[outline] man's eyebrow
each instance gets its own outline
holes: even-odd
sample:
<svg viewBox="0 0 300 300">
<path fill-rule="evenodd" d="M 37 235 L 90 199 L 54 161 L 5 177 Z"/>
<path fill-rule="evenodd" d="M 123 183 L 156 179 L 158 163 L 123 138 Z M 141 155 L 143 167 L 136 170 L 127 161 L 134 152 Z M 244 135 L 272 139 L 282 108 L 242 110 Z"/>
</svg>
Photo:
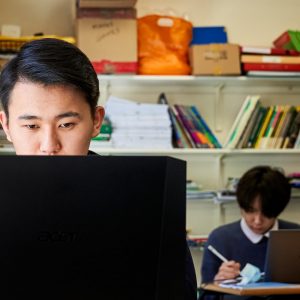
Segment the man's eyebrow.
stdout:
<svg viewBox="0 0 300 300">
<path fill-rule="evenodd" d="M 75 117 L 81 119 L 81 117 L 79 113 L 70 111 L 71 112 L 66 112 L 58 115 L 54 118 L 59 119 L 60 119 L 68 117 Z"/>
<path fill-rule="evenodd" d="M 75 112 L 66 112 L 61 114 L 60 114 L 55 117 L 56 119 L 60 119 L 68 117 L 75 117 L 81 119 L 81 117 L 79 113 Z M 27 114 L 25 114 L 18 117 L 19 120 L 41 120 L 42 118 L 38 116 Z"/>
<path fill-rule="evenodd" d="M 30 120 L 41 119 L 40 117 L 33 115 L 24 114 L 24 115 L 19 116 L 18 119 L 21 120 Z"/>
</svg>

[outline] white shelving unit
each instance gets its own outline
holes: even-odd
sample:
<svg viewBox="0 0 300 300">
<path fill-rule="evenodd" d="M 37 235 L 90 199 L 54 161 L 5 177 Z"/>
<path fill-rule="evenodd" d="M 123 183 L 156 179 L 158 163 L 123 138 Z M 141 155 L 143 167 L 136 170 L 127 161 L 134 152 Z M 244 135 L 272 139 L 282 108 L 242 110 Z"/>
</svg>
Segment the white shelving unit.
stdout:
<svg viewBox="0 0 300 300">
<path fill-rule="evenodd" d="M 223 143 L 242 104 L 247 95 L 261 95 L 262 103 L 266 105 L 283 104 L 300 105 L 300 77 L 296 77 L 264 78 L 240 76 L 235 77 L 227 76 L 218 77 L 210 76 L 205 77 L 185 76 L 130 76 L 100 75 L 100 104 L 104 105 L 107 98 L 111 95 L 140 102 L 156 102 L 160 93 L 164 91 L 170 104 L 176 104 L 196 105 L 207 122 L 221 143 Z M 299 171 L 300 165 L 300 150 L 293 149 L 279 150 L 275 149 L 261 150 L 243 149 L 239 150 L 221 149 L 177 149 L 165 150 L 149 149 L 145 150 L 137 149 L 100 149 L 94 148 L 93 150 L 103 155 L 166 155 L 182 159 L 187 161 L 187 177 L 196 181 L 206 189 L 216 189 L 223 188 L 228 177 L 238 177 L 251 167 L 260 164 L 271 165 L 283 168 L 286 173 Z M 207 234 L 216 226 L 239 218 L 239 211 L 235 203 L 215 204 L 211 201 L 198 201 L 190 200 L 187 205 L 187 227 L 191 229 L 193 234 Z M 293 199 L 292 209 L 287 209 L 284 215 L 287 219 L 298 221 L 300 214 L 294 213 L 299 211 L 300 205 L 299 201 Z"/>
<path fill-rule="evenodd" d="M 100 104 L 104 105 L 107 99 L 111 95 L 140 102 L 156 102 L 160 93 L 164 91 L 170 104 L 195 104 L 221 143 L 223 143 L 242 104 L 247 95 L 261 94 L 262 103 L 266 105 L 275 104 L 285 104 L 300 105 L 300 77 L 263 78 L 239 76 L 235 77 L 213 77 L 177 76 L 130 76 L 100 75 Z M 281 150 L 274 149 L 262 150 L 243 149 L 239 150 L 233 149 L 174 149 L 168 150 L 146 149 L 110 149 L 94 147 L 90 149 L 102 155 L 165 155 L 187 160 L 187 177 L 194 180 L 208 190 L 224 188 L 228 177 L 238 177 L 251 167 L 260 164 L 271 165 L 283 168 L 286 173 L 299 171 L 300 165 L 300 150 L 291 149 Z M 229 222 L 239 217 L 239 211 L 235 203 L 216 204 L 211 201 L 200 201 L 190 200 L 187 205 L 187 227 L 192 230 L 192 234 L 201 235 L 208 234 L 215 227 L 223 223 Z M 300 221 L 300 200 L 292 200 L 291 207 L 284 213 L 284 217 L 293 221 Z M 12 148 L 0 148 L 0 154 L 15 154 Z"/>
</svg>

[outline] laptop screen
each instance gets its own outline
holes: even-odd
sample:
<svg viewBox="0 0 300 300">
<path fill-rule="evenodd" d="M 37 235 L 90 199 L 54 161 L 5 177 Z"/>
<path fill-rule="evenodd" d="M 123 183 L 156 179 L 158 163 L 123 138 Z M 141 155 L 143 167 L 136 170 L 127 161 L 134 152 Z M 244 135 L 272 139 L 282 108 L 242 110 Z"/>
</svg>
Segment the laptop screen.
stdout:
<svg viewBox="0 0 300 300">
<path fill-rule="evenodd" d="M 19 295 L 42 299 L 89 299 L 183 299 L 185 260 L 185 189 L 186 169 L 185 162 L 175 159 L 164 157 L 108 157 L 94 156 L 76 157 L 0 156 L 1 171 L 0 176 L 1 187 L 0 208 L 0 260 L 1 284 L 0 295 L 5 299 L 16 299 Z"/>
<path fill-rule="evenodd" d="M 271 231 L 270 234 L 267 251 L 266 257 L 265 276 L 265 281 L 269 281 L 289 283 L 300 283 L 300 229 L 292 229 L 288 230 L 283 230 Z"/>
</svg>

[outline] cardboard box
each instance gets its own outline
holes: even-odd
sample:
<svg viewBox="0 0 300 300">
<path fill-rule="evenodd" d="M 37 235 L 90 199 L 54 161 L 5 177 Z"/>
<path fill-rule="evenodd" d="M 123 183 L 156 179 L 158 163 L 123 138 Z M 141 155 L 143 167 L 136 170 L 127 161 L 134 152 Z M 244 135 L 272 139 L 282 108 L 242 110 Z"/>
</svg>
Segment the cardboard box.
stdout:
<svg viewBox="0 0 300 300">
<path fill-rule="evenodd" d="M 78 7 L 92 7 L 111 8 L 118 8 L 131 7 L 135 6 L 137 0 L 77 0 L 77 3 Z"/>
<path fill-rule="evenodd" d="M 79 7 L 77 8 L 76 17 L 79 18 L 94 18 L 115 19 L 136 19 L 137 16 L 136 9 L 128 8 L 113 8 L 105 9 L 96 7 L 90 8 L 83 8 Z"/>
<path fill-rule="evenodd" d="M 192 75 L 239 75 L 241 72 L 240 56 L 240 52 L 239 45 L 229 44 L 210 44 L 208 45 L 192 45 L 190 48 L 190 62 L 192 69 Z"/>
<path fill-rule="evenodd" d="M 103 18 L 77 18 L 77 45 L 88 57 L 92 62 L 97 73 L 120 73 L 133 74 L 137 72 L 137 23 L 136 19 L 125 19 Z"/>
</svg>

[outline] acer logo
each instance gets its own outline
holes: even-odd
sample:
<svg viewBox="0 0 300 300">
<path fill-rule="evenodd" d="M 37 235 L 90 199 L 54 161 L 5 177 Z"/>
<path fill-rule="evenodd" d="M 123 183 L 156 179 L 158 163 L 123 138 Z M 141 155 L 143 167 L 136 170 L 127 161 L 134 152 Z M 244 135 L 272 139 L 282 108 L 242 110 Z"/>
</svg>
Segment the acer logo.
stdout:
<svg viewBox="0 0 300 300">
<path fill-rule="evenodd" d="M 59 231 L 55 232 L 51 232 L 43 231 L 42 233 L 41 231 L 38 237 L 38 240 L 42 242 L 73 242 L 77 239 L 78 235 L 78 233 L 74 232 L 63 232 Z"/>
</svg>

